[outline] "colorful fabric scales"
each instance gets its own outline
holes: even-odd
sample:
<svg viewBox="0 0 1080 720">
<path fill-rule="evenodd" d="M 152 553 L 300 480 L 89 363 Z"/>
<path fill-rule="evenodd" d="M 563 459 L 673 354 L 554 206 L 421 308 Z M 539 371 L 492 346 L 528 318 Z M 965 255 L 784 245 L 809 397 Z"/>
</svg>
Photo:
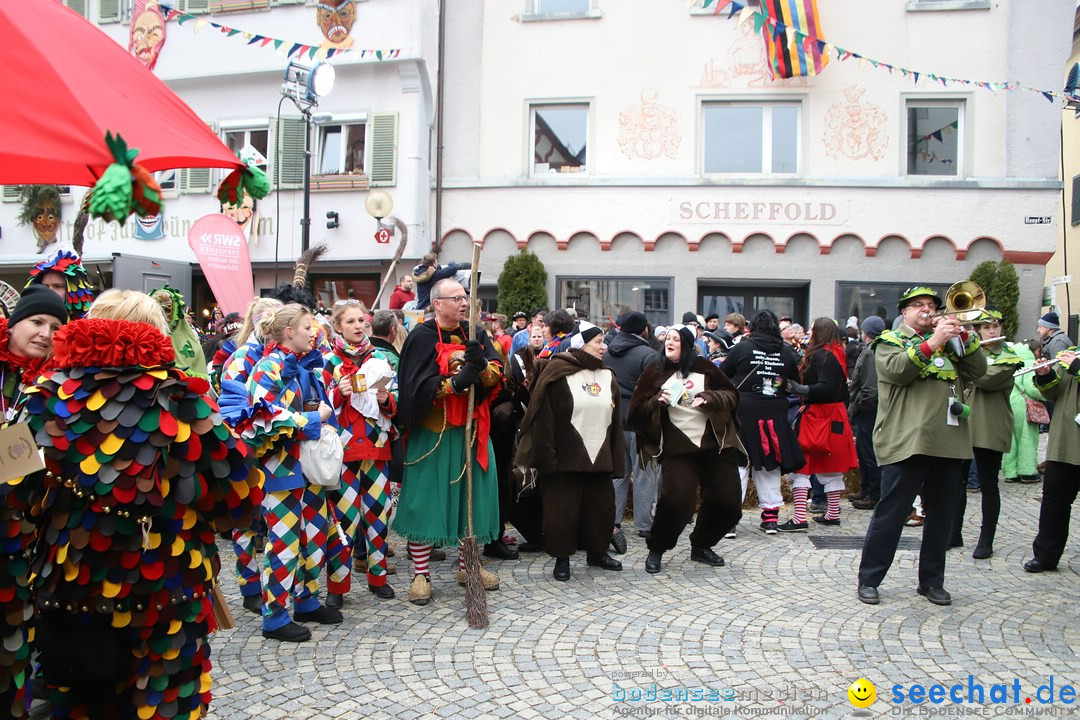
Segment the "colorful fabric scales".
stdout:
<svg viewBox="0 0 1080 720">
<path fill-rule="evenodd" d="M 94 296 L 93 287 L 78 255 L 66 250 L 59 250 L 56 254 L 34 266 L 30 273 L 30 277 L 25 287 L 42 282 L 44 273 L 55 272 L 64 277 L 67 287 L 65 301 L 68 311 L 69 319 L 81 319 L 88 312 Z"/>
<path fill-rule="evenodd" d="M 85 319 L 68 324 L 54 335 L 56 367 L 25 393 L 29 425 L 47 460 L 43 479 L 33 479 L 35 512 L 40 515 L 40 540 L 33 550 L 30 569 L 37 575 L 38 641 L 55 717 L 109 716 L 118 707 L 136 707 L 140 718 L 198 718 L 210 702 L 209 649 L 205 637 L 215 629 L 210 593 L 218 565 L 214 531 L 247 526 L 261 499 L 260 476 L 246 449 L 224 425 L 214 402 L 205 396 L 210 384 L 171 367 L 175 356 L 169 340 L 153 326 L 121 320 Z"/>
</svg>

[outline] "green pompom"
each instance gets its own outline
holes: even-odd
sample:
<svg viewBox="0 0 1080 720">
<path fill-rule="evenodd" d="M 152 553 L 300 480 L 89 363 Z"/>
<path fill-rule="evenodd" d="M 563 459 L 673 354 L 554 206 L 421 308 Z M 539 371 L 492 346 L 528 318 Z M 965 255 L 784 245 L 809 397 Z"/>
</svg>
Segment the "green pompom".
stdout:
<svg viewBox="0 0 1080 720">
<path fill-rule="evenodd" d="M 127 166 L 116 164 L 109 166 L 94 187 L 90 202 L 90 213 L 92 217 L 123 222 L 132 212 L 133 195 L 131 173 Z"/>
<path fill-rule="evenodd" d="M 266 173 L 253 164 L 249 164 L 243 175 L 243 184 L 245 192 L 257 200 L 267 196 L 271 188 L 270 181 Z"/>
</svg>

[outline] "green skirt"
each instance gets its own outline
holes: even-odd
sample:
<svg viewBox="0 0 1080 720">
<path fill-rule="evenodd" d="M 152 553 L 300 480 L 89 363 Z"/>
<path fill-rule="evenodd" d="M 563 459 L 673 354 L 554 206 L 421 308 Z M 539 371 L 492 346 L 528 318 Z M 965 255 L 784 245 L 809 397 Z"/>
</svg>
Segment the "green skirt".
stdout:
<svg viewBox="0 0 1080 720">
<path fill-rule="evenodd" d="M 467 480 L 463 472 L 465 461 L 465 443 L 464 428 L 457 427 L 445 429 L 440 442 L 438 434 L 422 427 L 413 427 L 408 438 L 403 479 L 392 528 L 396 533 L 415 543 L 453 546 L 468 534 Z M 473 530 L 479 544 L 495 541 L 501 534 L 496 467 L 492 445 L 488 440 L 488 469 L 484 472 L 473 456 Z"/>
</svg>

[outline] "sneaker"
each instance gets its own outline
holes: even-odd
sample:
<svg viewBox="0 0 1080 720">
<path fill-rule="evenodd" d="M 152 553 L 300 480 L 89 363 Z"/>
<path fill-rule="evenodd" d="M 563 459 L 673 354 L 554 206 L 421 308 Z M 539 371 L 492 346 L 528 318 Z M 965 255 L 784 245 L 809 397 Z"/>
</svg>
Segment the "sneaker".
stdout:
<svg viewBox="0 0 1080 720">
<path fill-rule="evenodd" d="M 481 566 L 480 573 L 484 589 L 488 591 L 494 591 L 499 589 L 500 580 L 498 575 Z M 461 570 L 455 571 L 455 577 L 459 585 L 466 586 L 466 573 Z"/>
<path fill-rule="evenodd" d="M 773 521 L 763 522 L 759 525 L 766 535 L 773 535 L 777 534 L 778 530 L 778 526 L 777 522 Z"/>
<path fill-rule="evenodd" d="M 905 526 L 910 527 L 918 527 L 924 525 L 924 518 L 916 512 L 914 507 L 909 517 L 905 522 Z"/>
<path fill-rule="evenodd" d="M 828 518 L 824 516 L 815 516 L 812 520 L 816 523 L 829 526 L 841 526 L 841 520 L 839 517 L 835 518 Z"/>
<path fill-rule="evenodd" d="M 409 588 L 409 602 L 416 605 L 422 606 L 428 604 L 432 598 L 433 593 L 430 578 L 426 575 L 421 574 L 415 576 Z"/>
<path fill-rule="evenodd" d="M 785 523 L 781 524 L 776 529 L 781 532 L 803 532 L 807 531 L 809 526 L 807 522 L 796 523 L 793 519 L 789 519 Z"/>
<path fill-rule="evenodd" d="M 296 622 L 314 622 L 320 624 L 339 624 L 343 622 L 343 614 L 338 610 L 325 606 L 321 606 L 315 610 L 308 612 L 294 612 L 294 618 Z"/>
<path fill-rule="evenodd" d="M 263 630 L 262 633 L 265 638 L 278 640 L 284 642 L 303 642 L 311 639 L 311 631 L 299 625 L 295 622 L 290 622 L 274 630 Z"/>
<path fill-rule="evenodd" d="M 724 539 L 736 539 L 737 535 L 737 528 L 733 528 L 726 533 L 725 532 Z"/>
</svg>

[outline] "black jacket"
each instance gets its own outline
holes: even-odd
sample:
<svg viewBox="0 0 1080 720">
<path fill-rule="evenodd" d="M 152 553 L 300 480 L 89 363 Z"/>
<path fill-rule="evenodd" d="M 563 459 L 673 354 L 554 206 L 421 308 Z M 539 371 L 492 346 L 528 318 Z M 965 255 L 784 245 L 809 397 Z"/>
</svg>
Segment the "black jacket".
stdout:
<svg viewBox="0 0 1080 720">
<path fill-rule="evenodd" d="M 642 336 L 619 331 L 614 334 L 604 358 L 604 364 L 614 372 L 618 382 L 621 400 L 622 418 L 625 422 L 628 407 L 635 387 L 641 374 L 647 365 L 655 359 L 657 353 Z"/>
<path fill-rule="evenodd" d="M 875 418 L 878 401 L 878 392 L 877 373 L 874 358 L 873 348 L 867 344 L 860 354 L 850 378 L 850 399 L 848 407 L 849 418 L 854 419 L 860 416 Z"/>
</svg>

